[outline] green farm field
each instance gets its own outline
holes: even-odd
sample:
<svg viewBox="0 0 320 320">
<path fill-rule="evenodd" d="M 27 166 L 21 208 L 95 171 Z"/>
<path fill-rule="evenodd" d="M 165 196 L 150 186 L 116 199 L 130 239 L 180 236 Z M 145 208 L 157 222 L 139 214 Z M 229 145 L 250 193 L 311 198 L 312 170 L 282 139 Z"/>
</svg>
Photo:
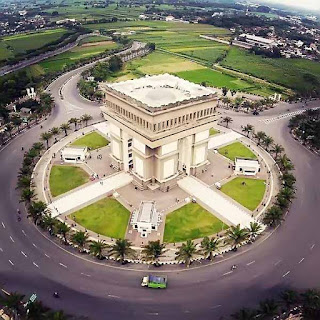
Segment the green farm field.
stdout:
<svg viewBox="0 0 320 320">
<path fill-rule="evenodd" d="M 6 60 L 8 58 L 13 57 L 19 54 L 23 54 L 30 50 L 35 50 L 40 48 L 48 44 L 61 38 L 68 30 L 61 28 L 56 29 L 48 30 L 38 32 L 30 33 L 19 34 L 10 36 L 2 37 L 0 40 L 0 61 Z"/>
<path fill-rule="evenodd" d="M 118 45 L 111 41 L 107 43 L 102 42 L 101 44 L 93 46 L 89 46 L 85 45 L 79 46 L 69 51 L 48 59 L 37 64 L 40 68 L 38 68 L 38 73 L 41 72 L 42 74 L 52 72 L 63 70 L 67 66 L 71 65 L 75 63 L 81 59 L 84 58 L 92 57 L 101 53 L 107 50 L 115 49 Z"/>
<path fill-rule="evenodd" d="M 275 59 L 267 58 L 257 55 L 252 54 L 245 50 L 233 47 L 228 53 L 227 57 L 220 64 L 228 68 L 255 76 L 268 81 L 279 84 L 297 91 L 303 91 L 307 89 L 311 89 L 315 86 L 320 83 L 320 63 L 304 59 L 287 59 L 283 58 Z"/>
</svg>

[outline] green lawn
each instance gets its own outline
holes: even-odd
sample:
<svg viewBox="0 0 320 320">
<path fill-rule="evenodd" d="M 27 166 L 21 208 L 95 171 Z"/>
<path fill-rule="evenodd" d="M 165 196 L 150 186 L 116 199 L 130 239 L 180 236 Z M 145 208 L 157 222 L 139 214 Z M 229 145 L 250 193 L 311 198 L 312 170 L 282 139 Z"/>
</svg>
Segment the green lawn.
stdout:
<svg viewBox="0 0 320 320">
<path fill-rule="evenodd" d="M 252 179 L 250 178 L 237 177 L 225 184 L 221 187 L 221 191 L 238 202 L 245 207 L 252 211 L 259 205 L 263 198 L 266 189 L 265 180 Z"/>
<path fill-rule="evenodd" d="M 73 220 L 75 216 L 75 221 L 87 229 L 102 235 L 117 239 L 121 238 L 121 239 L 125 238 L 125 234 L 130 216 L 130 212 L 116 200 L 112 198 L 105 198 L 92 204 L 71 214 L 70 217 Z"/>
<path fill-rule="evenodd" d="M 49 180 L 51 195 L 55 197 L 71 190 L 88 182 L 89 180 L 89 175 L 82 169 L 78 167 L 74 166 L 70 166 L 54 165 L 51 170 Z"/>
<path fill-rule="evenodd" d="M 189 239 L 194 239 L 203 237 L 211 235 L 219 232 L 223 229 L 227 229 L 229 227 L 226 225 L 216 217 L 196 203 L 189 203 L 167 215 L 165 223 L 164 242 L 171 243 L 185 241 Z"/>
<path fill-rule="evenodd" d="M 98 133 L 97 132 L 93 132 L 88 134 L 74 141 L 71 145 L 74 146 L 85 146 L 91 149 L 92 150 L 98 149 L 108 145 L 109 143 L 109 141 L 104 137 Z"/>
<path fill-rule="evenodd" d="M 213 129 L 215 128 L 210 128 L 209 133 L 210 137 L 211 136 L 215 135 L 219 133 L 219 130 Z"/>
<path fill-rule="evenodd" d="M 237 142 L 235 142 L 233 143 L 218 149 L 218 152 L 222 155 L 228 158 L 233 161 L 235 161 L 235 158 L 238 157 L 253 159 L 256 159 L 256 155 L 247 147 L 242 144 L 243 143 Z"/>
</svg>

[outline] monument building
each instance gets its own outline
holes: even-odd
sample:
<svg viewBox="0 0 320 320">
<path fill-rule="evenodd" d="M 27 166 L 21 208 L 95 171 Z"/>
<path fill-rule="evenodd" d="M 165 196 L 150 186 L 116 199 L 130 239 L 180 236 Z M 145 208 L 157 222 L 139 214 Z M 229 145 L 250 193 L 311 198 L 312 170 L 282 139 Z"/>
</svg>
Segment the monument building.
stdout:
<svg viewBox="0 0 320 320">
<path fill-rule="evenodd" d="M 198 85 L 169 74 L 149 76 L 138 79 L 125 81 L 117 83 L 101 83 L 100 88 L 104 93 L 104 104 L 101 108 L 105 118 L 109 121 L 111 141 L 111 154 L 113 165 L 120 170 L 131 171 L 136 187 L 142 190 L 147 188 L 154 189 L 159 188 L 163 191 L 167 191 L 175 185 L 180 175 L 196 175 L 203 171 L 208 163 L 207 157 L 208 151 L 209 130 L 218 118 L 216 111 L 218 99 L 216 92 L 210 88 Z"/>
</svg>

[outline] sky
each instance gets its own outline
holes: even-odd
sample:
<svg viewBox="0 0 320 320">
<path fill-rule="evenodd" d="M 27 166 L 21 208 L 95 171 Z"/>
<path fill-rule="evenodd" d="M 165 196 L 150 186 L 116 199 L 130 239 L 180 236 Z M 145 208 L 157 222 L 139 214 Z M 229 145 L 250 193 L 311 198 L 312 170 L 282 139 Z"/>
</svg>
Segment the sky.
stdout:
<svg viewBox="0 0 320 320">
<path fill-rule="evenodd" d="M 319 12 L 320 10 L 320 0 L 302 0 L 304 1 L 298 0 L 267 0 L 268 2 L 273 3 L 282 4 L 292 6 L 305 8 L 306 9 L 315 10 Z"/>
</svg>

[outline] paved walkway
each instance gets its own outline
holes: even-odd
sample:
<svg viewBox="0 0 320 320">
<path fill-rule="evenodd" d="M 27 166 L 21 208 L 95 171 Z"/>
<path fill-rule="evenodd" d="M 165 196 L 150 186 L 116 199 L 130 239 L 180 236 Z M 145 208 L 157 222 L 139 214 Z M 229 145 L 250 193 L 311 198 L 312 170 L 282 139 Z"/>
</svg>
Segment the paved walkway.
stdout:
<svg viewBox="0 0 320 320">
<path fill-rule="evenodd" d="M 238 133 L 234 131 L 231 131 L 224 133 L 214 136 L 209 140 L 208 147 L 210 149 L 215 149 L 219 147 L 230 143 L 234 141 L 243 137 L 243 136 Z"/>
<path fill-rule="evenodd" d="M 100 199 L 104 196 L 111 192 L 113 193 L 116 189 L 120 188 L 132 182 L 132 177 L 129 173 L 121 172 L 100 180 L 94 183 L 79 189 L 71 193 L 52 202 L 48 207 L 51 211 L 52 216 L 55 217 L 61 214 L 66 214 L 81 208 L 94 202 Z"/>
<path fill-rule="evenodd" d="M 237 205 L 223 197 L 218 191 L 212 189 L 207 185 L 194 177 L 189 176 L 178 181 L 178 186 L 197 199 L 198 202 L 224 222 L 229 225 L 234 225 L 234 226 L 239 224 L 243 227 L 249 227 L 250 223 L 254 220 L 246 210 L 239 205 Z"/>
</svg>

